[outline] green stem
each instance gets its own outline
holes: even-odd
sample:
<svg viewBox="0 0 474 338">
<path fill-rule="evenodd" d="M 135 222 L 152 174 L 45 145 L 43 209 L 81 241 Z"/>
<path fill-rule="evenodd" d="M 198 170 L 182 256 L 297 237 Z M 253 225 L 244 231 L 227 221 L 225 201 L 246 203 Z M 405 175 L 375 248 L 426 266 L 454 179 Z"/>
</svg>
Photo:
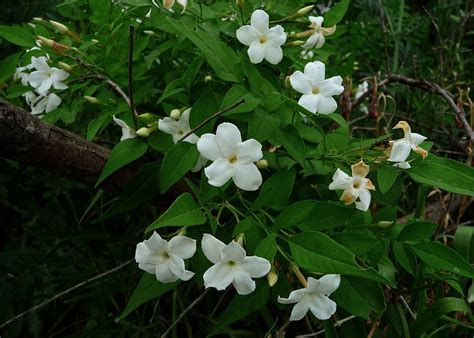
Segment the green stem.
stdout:
<svg viewBox="0 0 474 338">
<path fill-rule="evenodd" d="M 426 199 L 426 195 L 427 189 L 425 185 L 421 184 L 420 184 L 418 188 L 417 198 L 417 202 L 415 214 L 415 218 L 419 218 L 424 219 L 424 212 Z"/>
</svg>

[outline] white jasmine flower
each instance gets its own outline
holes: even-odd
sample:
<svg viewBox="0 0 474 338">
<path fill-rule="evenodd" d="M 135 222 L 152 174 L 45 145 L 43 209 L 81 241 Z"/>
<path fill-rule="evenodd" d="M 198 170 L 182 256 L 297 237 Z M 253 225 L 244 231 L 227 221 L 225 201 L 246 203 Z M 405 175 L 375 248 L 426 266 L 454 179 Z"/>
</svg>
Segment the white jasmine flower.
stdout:
<svg viewBox="0 0 474 338">
<path fill-rule="evenodd" d="M 364 211 L 368 210 L 371 200 L 370 190 L 375 190 L 375 188 L 370 180 L 366 177 L 369 172 L 369 166 L 364 164 L 362 160 L 359 162 L 351 166 L 352 172 L 352 177 L 348 175 L 339 169 L 338 168 L 332 177 L 333 181 L 329 186 L 329 190 L 344 190 L 340 200 L 344 202 L 347 205 L 355 202 L 357 209 Z"/>
<path fill-rule="evenodd" d="M 56 109 L 60 105 L 62 101 L 60 97 L 53 93 L 43 96 L 36 97 L 35 93 L 30 92 L 25 98 L 27 102 L 30 102 L 30 106 L 32 110 L 31 113 L 34 115 L 39 115 L 44 113 L 48 113 Z"/>
<path fill-rule="evenodd" d="M 128 139 L 131 139 L 136 137 L 136 133 L 135 129 L 131 128 L 122 120 L 115 117 L 115 115 L 113 115 L 113 120 L 118 126 L 122 128 L 122 136 L 120 140 L 121 141 Z"/>
<path fill-rule="evenodd" d="M 319 280 L 311 277 L 308 278 L 307 288 L 298 289 L 291 292 L 288 298 L 278 297 L 278 301 L 283 304 L 296 304 L 293 308 L 290 318 L 291 321 L 296 321 L 302 319 L 306 314 L 309 309 L 315 317 L 320 320 L 327 320 L 336 312 L 337 304 L 327 297 L 331 294 L 339 287 L 340 281 L 340 275 L 331 274 L 321 277 Z"/>
<path fill-rule="evenodd" d="M 232 178 L 235 184 L 241 189 L 249 191 L 257 190 L 260 186 L 262 182 L 262 177 L 257 167 L 254 163 L 263 157 L 260 143 L 254 139 L 250 139 L 242 142 L 240 131 L 236 126 L 230 123 L 222 123 L 217 127 L 216 134 L 203 134 L 197 143 L 198 151 L 213 163 L 205 169 L 205 174 L 209 180 L 209 184 L 218 187 L 223 186 L 228 180 Z"/>
<path fill-rule="evenodd" d="M 28 86 L 28 79 L 29 73 L 25 71 L 27 71 L 32 69 L 32 64 L 21 67 L 17 67 L 13 76 L 14 81 L 15 80 L 20 79 L 21 84 L 24 86 Z"/>
<path fill-rule="evenodd" d="M 237 39 L 243 44 L 250 47 L 247 52 L 252 63 L 256 64 L 261 62 L 265 59 L 272 64 L 277 64 L 283 59 L 283 52 L 281 47 L 286 41 L 287 35 L 280 24 L 269 29 L 269 16 L 264 10 L 255 10 L 251 17 L 251 25 L 246 25 L 239 28 L 236 32 Z"/>
<path fill-rule="evenodd" d="M 191 108 L 189 108 L 180 115 L 179 120 L 176 120 L 169 117 L 166 117 L 158 121 L 158 128 L 162 131 L 168 134 L 172 135 L 173 141 L 175 144 L 186 134 L 191 130 L 189 123 L 189 119 L 191 111 Z M 200 138 L 193 133 L 182 141 L 188 142 L 194 144 L 198 142 L 199 139 Z"/>
<path fill-rule="evenodd" d="M 135 255 L 135 259 L 138 264 L 139 268 L 149 273 L 156 275 L 157 280 L 163 283 L 170 283 L 179 280 L 187 281 L 194 276 L 193 272 L 185 270 L 184 260 L 192 257 L 196 250 L 196 241 L 185 236 L 178 235 L 172 238 L 169 242 L 163 239 L 155 232 L 149 239 L 137 244 Z"/>
<path fill-rule="evenodd" d="M 404 138 L 393 141 L 394 140 L 390 141 L 391 148 L 390 151 L 390 156 L 386 161 L 397 162 L 393 165 L 405 169 L 407 169 L 411 167 L 409 163 L 406 160 L 412 150 L 421 155 L 424 160 L 428 156 L 428 152 L 419 146 L 427 137 L 421 135 L 417 133 L 412 133 L 410 127 L 408 123 L 404 121 L 400 121 L 393 129 L 401 128 L 404 132 Z"/>
<path fill-rule="evenodd" d="M 21 95 L 24 97 L 26 102 L 30 107 L 34 105 L 34 104 L 38 98 L 38 97 L 33 91 L 29 91 Z"/>
<path fill-rule="evenodd" d="M 163 118 L 158 121 L 158 128 L 162 131 L 173 136 L 173 141 L 175 144 L 186 134 L 191 130 L 189 123 L 189 118 L 191 111 L 191 107 L 183 112 L 180 116 L 178 120 L 168 117 Z M 195 166 L 191 171 L 196 172 L 202 169 L 202 167 L 207 163 L 207 159 L 201 155 L 200 156 Z M 193 133 L 182 141 L 194 144 L 198 143 L 199 137 Z"/>
<path fill-rule="evenodd" d="M 367 81 L 363 81 L 363 82 L 359 84 L 355 92 L 355 100 L 358 100 L 362 95 L 368 91 L 368 83 Z"/>
<path fill-rule="evenodd" d="M 337 103 L 332 96 L 341 94 L 344 90 L 341 76 L 335 76 L 325 80 L 325 66 L 322 62 L 317 61 L 313 62 L 310 62 L 305 65 L 304 72 L 298 71 L 294 72 L 290 77 L 290 82 L 293 88 L 298 92 L 303 94 L 299 100 L 298 104 L 313 113 L 328 114 L 334 112 L 337 108 Z"/>
<path fill-rule="evenodd" d="M 308 36 L 306 35 L 311 34 L 304 45 L 301 47 L 305 49 L 310 49 L 314 47 L 316 48 L 320 48 L 324 45 L 325 41 L 325 36 L 332 35 L 336 30 L 336 26 L 328 28 L 323 28 L 322 25 L 324 18 L 321 16 L 316 17 L 312 16 L 309 16 L 310 25 L 308 26 L 311 28 L 309 31 L 298 34 L 297 33 L 297 37 Z"/>
<path fill-rule="evenodd" d="M 40 57 L 36 58 L 32 57 L 32 63 L 33 67 L 38 70 L 32 72 L 28 77 L 28 81 L 33 88 L 35 88 L 39 95 L 43 95 L 47 93 L 47 92 L 52 86 L 56 89 L 65 89 L 69 87 L 60 81 L 64 81 L 70 75 L 64 70 L 49 66 L 46 61 L 46 57 Z"/>
<path fill-rule="evenodd" d="M 241 245 L 234 241 L 226 245 L 215 237 L 209 234 L 204 234 L 202 241 L 202 248 L 205 255 L 214 265 L 207 270 L 203 276 L 205 287 L 213 287 L 219 290 L 224 290 L 232 283 L 240 295 L 247 295 L 254 291 L 256 286 L 253 278 L 263 277 L 270 271 L 271 265 L 269 261 L 263 258 L 255 256 L 246 256 L 246 252 Z"/>
</svg>

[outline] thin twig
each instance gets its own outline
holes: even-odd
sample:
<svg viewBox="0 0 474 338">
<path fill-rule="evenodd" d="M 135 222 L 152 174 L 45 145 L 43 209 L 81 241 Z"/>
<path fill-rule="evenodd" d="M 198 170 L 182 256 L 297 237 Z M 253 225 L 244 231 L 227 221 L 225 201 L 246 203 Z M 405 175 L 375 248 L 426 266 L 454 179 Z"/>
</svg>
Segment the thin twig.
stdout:
<svg viewBox="0 0 474 338">
<path fill-rule="evenodd" d="M 185 139 L 192 134 L 205 125 L 210 121 L 215 118 L 232 109 L 237 107 L 246 101 L 245 100 L 244 98 L 239 99 L 239 100 L 228 106 L 219 111 L 215 112 L 215 113 L 204 120 L 198 125 L 183 136 L 179 141 L 181 141 Z"/>
<path fill-rule="evenodd" d="M 136 116 L 137 118 L 138 114 L 136 110 L 134 105 L 133 90 L 133 58 L 134 36 L 134 27 L 130 25 L 129 30 L 129 38 L 128 61 L 128 90 L 130 102 L 130 106 L 134 124 L 135 129 L 137 129 Z"/>
<path fill-rule="evenodd" d="M 35 311 L 40 309 L 45 306 L 59 298 L 86 285 L 111 274 L 123 268 L 128 265 L 134 261 L 134 259 L 125 262 L 117 266 L 112 269 L 95 276 L 75 285 L 72 287 L 61 292 L 57 294 L 51 298 L 15 316 L 9 320 L 1 324 L 0 329 L 19 319 Z"/>
<path fill-rule="evenodd" d="M 205 295 L 209 292 L 209 288 L 202 292 L 201 295 L 192 302 L 178 317 L 169 327 L 162 335 L 161 338 L 165 338 L 179 322 L 193 307 L 197 305 L 197 303 L 203 299 Z"/>
<path fill-rule="evenodd" d="M 399 75 L 391 74 L 386 77 L 387 78 L 379 82 L 376 86 L 383 86 L 393 82 L 399 83 L 418 88 L 435 93 L 441 96 L 448 104 L 454 111 L 461 121 L 466 132 L 470 140 L 474 143 L 474 133 L 467 119 L 466 114 L 463 109 L 458 106 L 453 99 L 451 94 L 447 91 L 437 84 L 428 81 L 423 79 L 414 79 Z M 353 108 L 362 102 L 370 93 L 366 92 L 353 103 Z"/>
<path fill-rule="evenodd" d="M 351 315 L 338 321 L 334 323 L 334 327 L 336 328 L 349 321 L 357 317 L 355 315 Z M 300 338 L 311 337 L 317 336 L 325 332 L 325 328 L 321 330 L 314 333 L 307 334 L 301 335 L 296 336 L 296 338 Z"/>
<path fill-rule="evenodd" d="M 411 316 L 412 318 L 416 320 L 417 318 L 416 314 L 412 311 L 408 304 L 402 295 L 400 295 L 399 298 L 404 306 L 407 310 Z"/>
<path fill-rule="evenodd" d="M 80 65 L 88 70 L 94 74 L 88 75 L 88 77 L 94 77 L 100 80 L 104 81 L 115 91 L 122 97 L 129 107 L 131 107 L 131 102 L 127 94 L 121 88 L 118 84 L 107 77 L 96 70 L 95 70 L 93 66 L 88 64 L 78 57 L 74 57 L 76 58 L 71 58 L 75 61 Z"/>
</svg>

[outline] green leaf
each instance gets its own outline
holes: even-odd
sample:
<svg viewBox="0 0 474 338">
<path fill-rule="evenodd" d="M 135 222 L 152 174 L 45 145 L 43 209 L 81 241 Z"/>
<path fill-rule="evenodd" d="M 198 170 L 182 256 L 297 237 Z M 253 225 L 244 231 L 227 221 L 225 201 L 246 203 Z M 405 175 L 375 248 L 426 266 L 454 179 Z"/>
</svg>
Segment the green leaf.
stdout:
<svg viewBox="0 0 474 338">
<path fill-rule="evenodd" d="M 392 283 L 380 275 L 373 268 L 363 269 L 356 263 L 354 254 L 323 233 L 314 231 L 312 232 L 306 232 L 290 237 L 288 240 L 293 259 L 301 267 L 309 271 L 315 271 L 323 273 L 335 273 L 343 275 L 349 275 L 361 277 L 388 284 L 393 285 Z"/>
<path fill-rule="evenodd" d="M 247 113 L 252 111 L 260 104 L 260 100 L 255 97 L 247 91 L 247 89 L 240 85 L 233 85 L 227 92 L 222 102 L 220 109 L 222 109 L 232 104 L 242 98 L 244 99 L 244 103 L 243 103 L 237 107 L 230 110 L 223 114 L 223 116 L 226 116 L 234 114 L 243 113 Z"/>
<path fill-rule="evenodd" d="M 474 268 L 461 256 L 457 252 L 446 246 L 438 242 L 423 242 L 412 246 L 413 249 L 418 257 L 427 265 L 435 269 L 446 270 L 470 278 L 474 278 Z"/>
<path fill-rule="evenodd" d="M 341 276 L 341 284 L 331 297 L 335 300 L 338 305 L 350 313 L 357 316 L 368 320 L 371 311 L 382 312 L 385 308 L 384 294 L 378 283 L 373 281 L 358 277 L 346 276 Z"/>
<path fill-rule="evenodd" d="M 399 241 L 403 241 L 407 242 L 411 241 L 416 242 L 425 240 L 429 240 L 434 233 L 436 229 L 437 225 L 433 223 L 429 222 L 413 222 L 405 225 L 399 234 L 397 238 Z"/>
<path fill-rule="evenodd" d="M 469 314 L 471 313 L 469 306 L 462 299 L 451 297 L 447 297 L 436 300 L 433 306 L 432 306 L 421 314 L 419 314 L 411 329 L 412 337 L 420 337 L 428 330 L 433 327 L 442 316 L 450 312 L 461 312 Z"/>
<path fill-rule="evenodd" d="M 398 175 L 398 171 L 395 167 L 388 165 L 381 165 L 377 172 L 377 180 L 380 192 L 383 194 L 390 190 L 390 189 L 396 180 L 396 179 Z"/>
<path fill-rule="evenodd" d="M 453 243 L 453 248 L 470 263 L 474 263 L 474 226 L 458 226 L 455 235 Z"/>
<path fill-rule="evenodd" d="M 154 222 L 144 231 L 147 233 L 154 230 L 168 226 L 176 226 L 180 227 L 204 224 L 206 222 L 206 218 L 200 207 L 189 193 L 184 193 L 178 197 L 168 209 Z"/>
<path fill-rule="evenodd" d="M 408 245 L 393 241 L 392 243 L 393 249 L 393 253 L 398 263 L 408 272 L 413 275 L 416 275 L 417 269 L 417 262 L 415 254 L 411 251 Z"/>
<path fill-rule="evenodd" d="M 129 139 L 123 141 L 119 143 L 113 148 L 105 165 L 96 183 L 96 187 L 108 177 L 115 172 L 126 165 L 136 160 L 145 154 L 147 150 L 148 146 L 144 140 L 139 138 Z"/>
<path fill-rule="evenodd" d="M 273 226 L 278 229 L 296 226 L 302 230 L 318 230 L 329 229 L 346 224 L 351 218 L 357 210 L 353 207 L 345 206 L 339 203 L 313 200 L 304 200 L 292 204 L 285 208 L 279 216 L 275 220 Z"/>
<path fill-rule="evenodd" d="M 94 119 L 90 120 L 87 131 L 87 140 L 91 141 L 97 134 L 101 128 L 110 117 L 107 113 L 103 113 Z"/>
<path fill-rule="evenodd" d="M 268 139 L 273 136 L 273 135 L 280 125 L 280 117 L 276 114 L 271 114 L 264 112 L 255 111 L 255 112 L 251 114 L 248 123 L 248 137 L 253 138 L 260 142 L 266 141 Z"/>
<path fill-rule="evenodd" d="M 0 36 L 6 40 L 16 45 L 24 47 L 31 47 L 35 45 L 35 40 L 32 34 L 27 30 L 17 26 L 10 26 L 0 25 Z"/>
<path fill-rule="evenodd" d="M 175 29 L 178 34 L 182 34 L 200 49 L 209 64 L 220 78 L 225 81 L 235 82 L 239 82 L 241 75 L 236 65 L 232 60 L 236 60 L 237 56 L 233 49 L 230 48 L 227 44 L 222 41 L 217 39 L 213 35 L 202 32 L 202 27 L 199 26 L 197 31 L 190 30 L 182 21 L 178 21 L 168 17 L 166 19 Z"/>
<path fill-rule="evenodd" d="M 155 197 L 159 192 L 159 177 L 161 162 L 156 162 L 154 163 L 147 163 L 140 168 L 133 179 L 126 184 L 115 203 L 98 219 L 94 223 L 106 220 L 114 216 L 141 206 Z"/>
<path fill-rule="evenodd" d="M 264 307 L 267 302 L 270 293 L 268 285 L 266 283 L 262 286 L 257 288 L 250 296 L 246 295 L 236 295 L 232 300 L 224 312 L 217 320 L 210 334 L 213 335 L 219 332 L 224 328 L 235 322 Z"/>
<path fill-rule="evenodd" d="M 9 56 L 0 61 L 0 82 L 4 81 L 8 79 L 15 73 L 17 64 L 19 59 L 21 55 L 21 53 L 18 53 L 10 55 Z"/>
<path fill-rule="evenodd" d="M 337 242 L 348 249 L 357 256 L 361 257 L 365 255 L 375 248 L 379 243 L 377 239 L 374 236 L 367 233 L 340 232 L 332 235 L 332 238 Z"/>
<path fill-rule="evenodd" d="M 289 125 L 281 130 L 277 130 L 275 134 L 277 141 L 281 143 L 288 153 L 297 161 L 303 166 L 304 166 L 306 155 L 305 146 L 303 141 L 297 129 L 293 125 Z"/>
<path fill-rule="evenodd" d="M 418 160 L 414 161 L 411 168 L 406 171 L 416 182 L 439 188 L 450 192 L 473 196 L 474 196 L 474 168 L 465 165 L 459 162 L 446 158 L 441 158 L 431 154 L 424 160 Z"/>
<path fill-rule="evenodd" d="M 211 116 L 218 111 L 219 107 L 219 103 L 221 98 L 217 93 L 210 89 L 206 89 L 203 93 L 195 102 L 192 108 L 189 120 L 191 128 L 194 128 L 207 118 Z M 213 131 L 216 119 L 212 119 L 211 121 L 201 128 L 196 132 L 199 135 Z"/>
<path fill-rule="evenodd" d="M 340 22 L 345 15 L 348 9 L 350 2 L 350 0 L 342 0 L 342 1 L 331 7 L 329 11 L 324 15 L 324 26 L 326 27 L 330 27 Z"/>
<path fill-rule="evenodd" d="M 296 175 L 296 170 L 294 167 L 289 170 L 281 170 L 266 180 L 265 181 L 260 189 L 260 192 L 258 197 L 251 206 L 251 210 L 254 211 L 266 206 L 271 206 L 275 210 L 281 210 L 288 204 L 288 200 L 292 191 Z"/>
<path fill-rule="evenodd" d="M 179 142 L 173 146 L 166 152 L 162 162 L 161 173 L 161 192 L 164 193 L 190 170 L 195 166 L 198 160 L 199 156 L 196 145 L 186 142 Z"/>
<path fill-rule="evenodd" d="M 277 251 L 276 234 L 270 234 L 263 240 L 259 243 L 255 251 L 255 255 L 261 257 L 262 257 L 272 262 Z"/>
<path fill-rule="evenodd" d="M 123 319 L 140 306 L 149 301 L 162 295 L 176 287 L 180 283 L 160 283 L 154 275 L 148 273 L 144 273 L 132 295 L 125 309 L 118 319 Z"/>
</svg>

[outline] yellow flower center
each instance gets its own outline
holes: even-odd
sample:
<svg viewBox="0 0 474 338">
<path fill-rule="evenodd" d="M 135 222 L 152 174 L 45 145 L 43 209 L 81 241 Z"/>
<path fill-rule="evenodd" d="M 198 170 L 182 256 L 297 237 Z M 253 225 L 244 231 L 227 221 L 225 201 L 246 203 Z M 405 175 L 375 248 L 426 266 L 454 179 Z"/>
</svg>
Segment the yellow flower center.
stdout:
<svg viewBox="0 0 474 338">
<path fill-rule="evenodd" d="M 318 87 L 313 87 L 312 92 L 314 94 L 318 94 L 320 92 L 320 88 Z"/>
<path fill-rule="evenodd" d="M 231 260 L 226 263 L 230 266 L 234 266 L 236 263 L 237 262 Z"/>
<path fill-rule="evenodd" d="M 184 133 L 184 131 L 180 129 L 177 131 L 178 135 L 183 135 Z"/>
<path fill-rule="evenodd" d="M 170 258 L 170 256 L 167 252 L 163 252 L 162 255 L 162 257 L 166 259 Z"/>
<path fill-rule="evenodd" d="M 259 41 L 261 44 L 265 43 L 267 40 L 266 36 L 262 36 L 264 35 L 260 36 Z"/>
<path fill-rule="evenodd" d="M 237 161 L 237 157 L 234 155 L 232 156 L 228 159 L 230 163 L 235 163 Z"/>
</svg>

